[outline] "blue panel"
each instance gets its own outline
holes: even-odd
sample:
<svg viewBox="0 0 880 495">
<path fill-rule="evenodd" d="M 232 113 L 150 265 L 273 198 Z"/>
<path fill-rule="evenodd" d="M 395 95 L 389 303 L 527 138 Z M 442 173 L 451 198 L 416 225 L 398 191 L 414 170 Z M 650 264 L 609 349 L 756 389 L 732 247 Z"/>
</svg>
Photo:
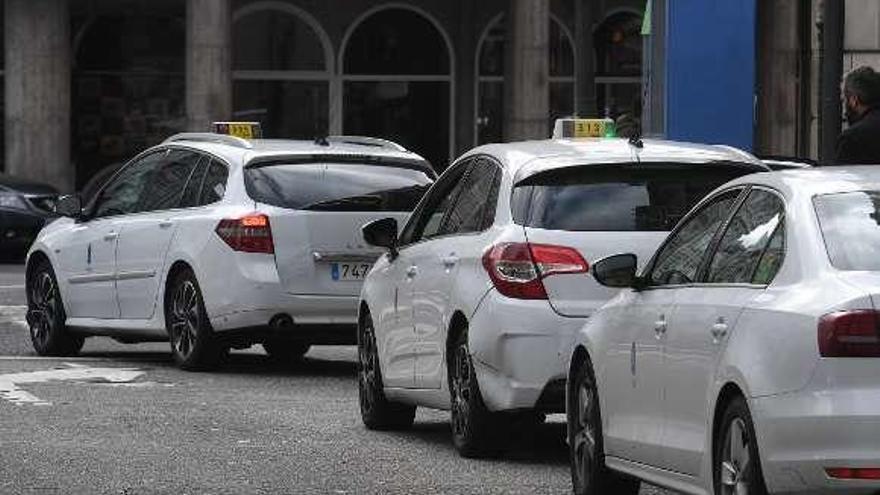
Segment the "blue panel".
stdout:
<svg viewBox="0 0 880 495">
<path fill-rule="evenodd" d="M 754 130 L 754 105 L 756 58 L 756 0 L 669 0 L 667 9 L 666 82 L 666 136 L 671 139 L 720 144 L 727 144 L 750 150 L 753 144 Z"/>
</svg>

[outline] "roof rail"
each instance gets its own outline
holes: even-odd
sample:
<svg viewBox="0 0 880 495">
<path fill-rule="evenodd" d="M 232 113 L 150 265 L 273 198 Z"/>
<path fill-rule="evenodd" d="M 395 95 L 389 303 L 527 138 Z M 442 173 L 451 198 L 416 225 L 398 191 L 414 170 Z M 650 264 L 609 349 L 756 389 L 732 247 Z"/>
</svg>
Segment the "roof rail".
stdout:
<svg viewBox="0 0 880 495">
<path fill-rule="evenodd" d="M 184 132 L 173 135 L 165 140 L 164 143 L 168 143 L 182 141 L 208 142 L 222 144 L 244 149 L 253 149 L 253 144 L 247 140 L 233 136 L 221 134 L 209 133 Z"/>
<path fill-rule="evenodd" d="M 403 152 L 410 151 L 399 144 L 392 141 L 380 138 L 361 136 L 338 135 L 332 136 L 327 136 L 326 140 L 330 143 L 349 144 L 376 147 L 390 149 Z"/>
</svg>

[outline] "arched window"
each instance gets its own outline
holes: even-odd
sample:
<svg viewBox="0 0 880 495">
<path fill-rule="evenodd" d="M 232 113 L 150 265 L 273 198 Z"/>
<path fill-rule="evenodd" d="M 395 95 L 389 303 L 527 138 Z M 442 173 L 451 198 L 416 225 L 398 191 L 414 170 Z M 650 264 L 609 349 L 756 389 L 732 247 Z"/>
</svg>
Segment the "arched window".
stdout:
<svg viewBox="0 0 880 495">
<path fill-rule="evenodd" d="M 77 167 L 77 185 L 81 186 L 95 173 L 106 166 L 123 162 L 146 147 L 156 144 L 185 127 L 185 78 L 184 74 L 185 32 L 182 8 L 181 11 L 164 15 L 124 14 L 89 17 L 78 26 L 74 47 L 72 91 L 72 132 L 73 158 Z"/>
<path fill-rule="evenodd" d="M 620 12 L 611 15 L 602 22 L 594 33 L 594 42 L 597 58 L 597 74 L 596 78 L 598 105 L 603 114 L 615 118 L 622 114 L 627 113 L 637 118 L 641 115 L 641 88 L 642 40 L 641 33 L 642 15 L 631 12 Z"/>
<path fill-rule="evenodd" d="M 261 121 L 265 138 L 309 139 L 328 133 L 329 119 L 329 95 L 332 76 L 332 52 L 328 38 L 316 21 L 303 11 L 286 3 L 273 1 L 252 3 L 234 13 L 233 22 L 233 117 L 237 120 Z"/>
<path fill-rule="evenodd" d="M 448 39 L 436 24 L 423 13 L 410 8 L 392 6 L 381 8 L 367 13 L 348 33 L 342 54 L 343 130 L 345 134 L 359 134 L 391 139 L 424 156 L 439 170 L 444 169 L 452 154 L 451 132 L 453 91 L 452 68 L 454 64 Z"/>
<path fill-rule="evenodd" d="M 477 100 L 476 139 L 477 144 L 503 141 L 504 81 L 504 66 L 506 35 L 506 28 L 503 15 L 498 15 L 489 25 L 484 32 L 478 45 L 477 71 L 478 75 Z M 573 42 L 570 35 L 556 17 L 551 16 L 549 38 L 550 114 L 548 125 L 548 137 L 553 121 L 557 118 L 572 115 L 574 110 L 575 87 Z"/>
</svg>

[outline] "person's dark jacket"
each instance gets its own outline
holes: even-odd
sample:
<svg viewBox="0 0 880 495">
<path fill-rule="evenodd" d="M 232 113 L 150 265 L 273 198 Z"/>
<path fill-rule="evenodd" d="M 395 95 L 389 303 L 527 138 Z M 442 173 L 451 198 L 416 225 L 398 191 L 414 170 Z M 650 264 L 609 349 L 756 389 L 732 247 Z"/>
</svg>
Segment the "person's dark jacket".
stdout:
<svg viewBox="0 0 880 495">
<path fill-rule="evenodd" d="M 867 111 L 863 118 L 849 128 L 842 132 L 837 142 L 835 164 L 839 165 L 860 164 L 875 164 L 880 165 L 880 108 L 876 107 Z"/>
</svg>

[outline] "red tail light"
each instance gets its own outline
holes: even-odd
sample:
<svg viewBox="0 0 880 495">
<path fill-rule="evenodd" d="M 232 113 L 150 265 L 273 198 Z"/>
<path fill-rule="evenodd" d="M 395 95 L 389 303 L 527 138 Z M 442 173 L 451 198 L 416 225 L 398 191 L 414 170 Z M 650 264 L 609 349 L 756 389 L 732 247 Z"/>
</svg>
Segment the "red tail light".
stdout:
<svg viewBox="0 0 880 495">
<path fill-rule="evenodd" d="M 542 280 L 550 276 L 560 274 L 587 273 L 590 267 L 577 250 L 567 247 L 540 244 L 522 243 L 504 243 L 492 247 L 483 255 L 483 264 L 497 290 L 505 296 L 518 299 L 548 299 Z"/>
<path fill-rule="evenodd" d="M 240 218 L 221 220 L 216 229 L 218 236 L 235 251 L 253 253 L 274 254 L 274 246 L 269 218 L 265 214 L 253 213 Z"/>
<path fill-rule="evenodd" d="M 818 340 L 820 355 L 824 357 L 880 357 L 880 314 L 873 310 L 848 310 L 829 314 L 820 318 L 818 329 Z"/>
<path fill-rule="evenodd" d="M 864 480 L 880 480 L 880 468 L 826 468 L 825 471 L 830 478 L 841 479 Z"/>
</svg>

